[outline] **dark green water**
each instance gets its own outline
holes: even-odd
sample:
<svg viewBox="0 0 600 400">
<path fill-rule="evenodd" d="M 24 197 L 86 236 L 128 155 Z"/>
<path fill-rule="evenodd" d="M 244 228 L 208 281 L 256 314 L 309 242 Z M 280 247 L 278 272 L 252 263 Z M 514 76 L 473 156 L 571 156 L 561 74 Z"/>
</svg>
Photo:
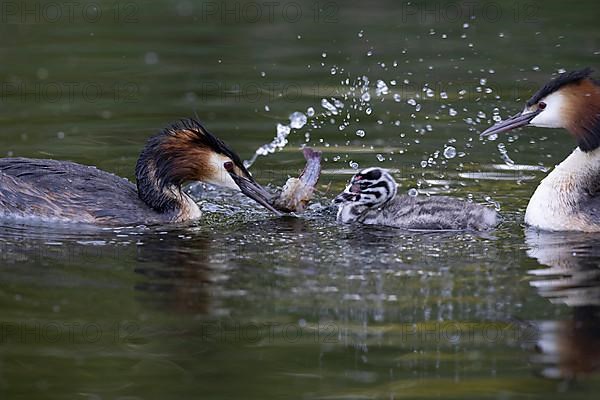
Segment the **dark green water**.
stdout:
<svg viewBox="0 0 600 400">
<path fill-rule="evenodd" d="M 524 101 L 557 70 L 596 66 L 600 50 L 597 2 L 427 2 L 212 2 L 171 1 L 159 3 L 137 2 L 2 2 L 0 16 L 0 155 L 63 159 L 94 165 L 132 179 L 136 158 L 146 138 L 176 119 L 196 114 L 246 159 L 275 136 L 277 123 L 288 124 L 291 112 L 316 110 L 305 127 L 291 131 L 285 150 L 258 159 L 251 170 L 264 183 L 279 185 L 303 166 L 300 146 L 306 143 L 323 151 L 325 159 L 316 207 L 299 218 L 275 218 L 235 194 L 207 189 L 202 193 L 205 218 L 194 225 L 97 231 L 64 227 L 0 225 L 0 393 L 3 398 L 163 399 L 167 398 L 348 399 L 451 398 L 594 398 L 600 387 L 597 371 L 600 355 L 598 267 L 600 236 L 575 234 L 542 234 L 524 229 L 522 221 L 528 198 L 548 169 L 568 155 L 574 144 L 565 132 L 531 128 L 491 142 L 480 141 L 477 134 L 492 122 L 496 106 L 502 118 L 521 109 Z M 419 233 L 337 226 L 328 204 L 353 172 L 351 164 L 392 168 L 404 191 L 418 187 L 422 195 L 444 193 L 484 203 L 498 202 L 504 222 L 490 234 Z M 320 104 L 342 102 L 333 116 Z M 455 147 L 456 157 L 443 156 L 446 146 Z"/>
</svg>

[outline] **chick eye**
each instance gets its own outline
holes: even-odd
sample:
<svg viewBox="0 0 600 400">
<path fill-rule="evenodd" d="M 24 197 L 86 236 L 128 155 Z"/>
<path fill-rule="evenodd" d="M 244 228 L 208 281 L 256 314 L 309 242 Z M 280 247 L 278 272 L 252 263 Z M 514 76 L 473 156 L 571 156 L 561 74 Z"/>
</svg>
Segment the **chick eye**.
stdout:
<svg viewBox="0 0 600 400">
<path fill-rule="evenodd" d="M 228 171 L 229 171 L 233 170 L 234 164 L 233 166 L 233 162 L 229 161 L 226 161 L 224 164 L 224 168 Z"/>
<path fill-rule="evenodd" d="M 546 103 L 542 102 L 541 101 L 538 105 L 538 107 L 540 110 L 544 110 L 546 107 L 547 106 Z"/>
</svg>

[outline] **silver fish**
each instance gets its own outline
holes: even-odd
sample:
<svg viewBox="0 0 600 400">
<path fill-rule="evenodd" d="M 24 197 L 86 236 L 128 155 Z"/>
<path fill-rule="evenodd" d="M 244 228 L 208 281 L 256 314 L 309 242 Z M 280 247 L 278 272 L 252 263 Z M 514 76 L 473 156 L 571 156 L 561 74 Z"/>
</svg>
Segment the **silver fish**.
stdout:
<svg viewBox="0 0 600 400">
<path fill-rule="evenodd" d="M 282 190 L 274 199 L 272 203 L 273 207 L 284 212 L 303 212 L 314 194 L 315 187 L 319 178 L 321 170 L 321 152 L 313 150 L 312 148 L 304 148 L 303 151 L 304 158 L 306 159 L 306 165 L 298 178 L 289 178 L 286 182 Z"/>
</svg>

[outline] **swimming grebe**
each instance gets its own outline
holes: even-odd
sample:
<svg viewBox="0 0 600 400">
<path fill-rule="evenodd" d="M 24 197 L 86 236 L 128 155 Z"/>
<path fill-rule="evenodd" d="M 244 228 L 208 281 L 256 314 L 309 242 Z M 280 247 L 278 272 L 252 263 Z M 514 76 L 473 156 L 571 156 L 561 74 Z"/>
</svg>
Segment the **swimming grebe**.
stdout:
<svg viewBox="0 0 600 400">
<path fill-rule="evenodd" d="M 589 68 L 560 74 L 536 92 L 527 102 L 523 111 L 489 128 L 480 135 L 484 137 L 505 132 L 527 125 L 550 128 L 566 128 L 576 139 L 578 147 L 545 178 L 541 182 L 531 198 L 525 214 L 525 223 L 543 230 L 562 231 L 600 232 L 600 145 L 600 83 L 589 76 L 593 71 Z"/>
<path fill-rule="evenodd" d="M 226 144 L 206 130 L 199 122 L 193 119 L 185 119 L 174 124 L 148 140 L 138 159 L 135 171 L 137 186 L 125 179 L 93 167 L 66 161 L 14 158 L 0 159 L 0 218 L 87 223 L 99 225 L 144 225 L 180 222 L 198 219 L 201 214 L 199 207 L 181 188 L 186 182 L 201 181 L 238 190 L 275 213 L 280 214 L 270 204 L 271 195 L 256 182 L 244 166 L 240 158 Z"/>
<path fill-rule="evenodd" d="M 356 222 L 368 225 L 376 225 L 415 230 L 473 230 L 480 231 L 490 229 L 497 225 L 497 213 L 488 207 L 445 196 L 410 196 L 397 194 L 397 184 L 389 172 L 381 168 L 373 167 L 362 170 L 354 175 L 345 190 L 334 199 L 334 204 L 338 204 L 337 222 L 342 223 L 352 223 Z"/>
</svg>

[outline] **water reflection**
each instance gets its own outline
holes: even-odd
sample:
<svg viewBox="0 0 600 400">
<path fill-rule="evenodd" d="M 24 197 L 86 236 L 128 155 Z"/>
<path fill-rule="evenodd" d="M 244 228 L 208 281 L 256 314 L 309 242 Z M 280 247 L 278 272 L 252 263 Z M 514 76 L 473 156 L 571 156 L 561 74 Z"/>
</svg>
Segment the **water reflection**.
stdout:
<svg viewBox="0 0 600 400">
<path fill-rule="evenodd" d="M 571 310 L 571 318 L 551 321 L 541 321 L 538 326 L 539 332 L 536 349 L 538 353 L 532 360 L 539 369 L 540 374 L 549 378 L 562 378 L 571 379 L 597 371 L 600 365 L 600 237 L 573 233 L 557 233 L 537 232 L 533 230 L 526 232 L 526 241 L 529 247 L 528 255 L 537 259 L 540 263 L 549 267 L 529 271 L 535 278 L 529 283 L 535 287 L 540 295 L 557 305 L 567 305 Z"/>
<path fill-rule="evenodd" d="M 218 265 L 210 265 L 210 241 L 202 236 L 189 237 L 185 247 L 181 248 L 181 238 L 176 235 L 168 234 L 148 237 L 144 246 L 141 247 L 134 272 L 143 276 L 142 280 L 135 285 L 135 289 L 144 293 L 140 301 L 179 313 L 194 313 L 205 314 L 210 313 L 211 307 L 217 307 L 211 300 L 211 286 L 219 280 Z"/>
</svg>

